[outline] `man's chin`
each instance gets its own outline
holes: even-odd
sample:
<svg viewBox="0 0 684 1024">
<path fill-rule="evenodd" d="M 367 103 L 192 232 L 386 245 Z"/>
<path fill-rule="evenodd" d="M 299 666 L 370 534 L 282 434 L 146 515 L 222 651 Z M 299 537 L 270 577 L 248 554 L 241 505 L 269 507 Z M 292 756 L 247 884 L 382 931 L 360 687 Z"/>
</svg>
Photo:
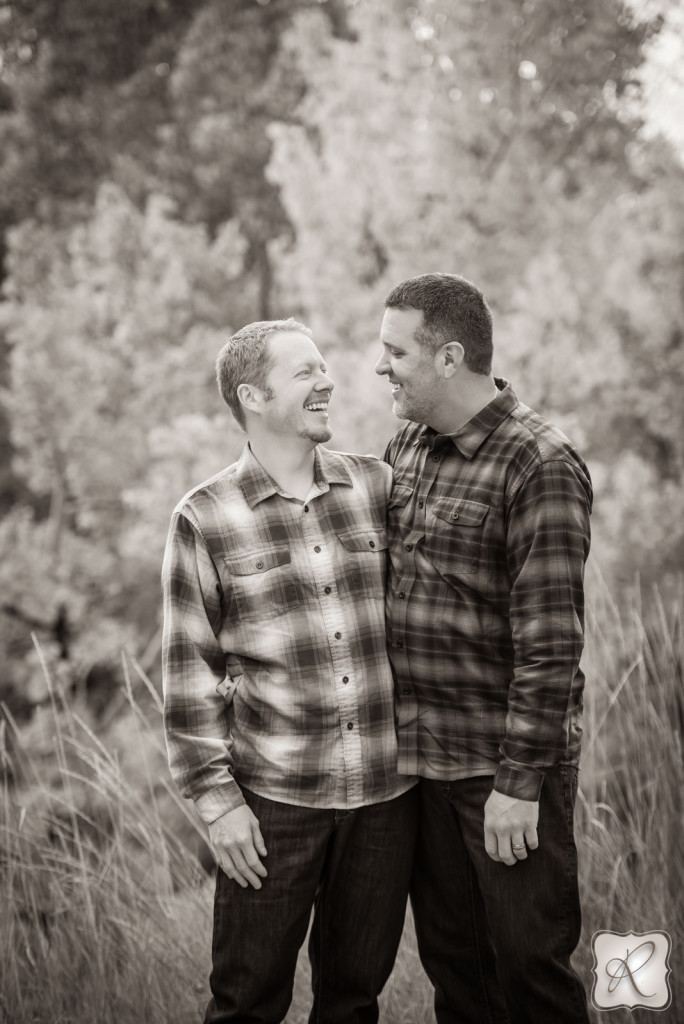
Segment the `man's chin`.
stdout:
<svg viewBox="0 0 684 1024">
<path fill-rule="evenodd" d="M 332 431 L 327 426 L 325 427 L 321 426 L 320 428 L 304 431 L 301 436 L 316 444 L 324 443 L 328 441 L 332 438 Z"/>
<path fill-rule="evenodd" d="M 416 423 L 426 423 L 428 419 L 425 419 L 420 411 L 408 404 L 402 403 L 394 399 L 393 403 L 392 412 L 396 418 Z"/>
<path fill-rule="evenodd" d="M 410 420 L 411 418 L 404 405 L 399 401 L 395 398 L 393 401 L 392 410 L 393 413 L 396 418 Z"/>
</svg>

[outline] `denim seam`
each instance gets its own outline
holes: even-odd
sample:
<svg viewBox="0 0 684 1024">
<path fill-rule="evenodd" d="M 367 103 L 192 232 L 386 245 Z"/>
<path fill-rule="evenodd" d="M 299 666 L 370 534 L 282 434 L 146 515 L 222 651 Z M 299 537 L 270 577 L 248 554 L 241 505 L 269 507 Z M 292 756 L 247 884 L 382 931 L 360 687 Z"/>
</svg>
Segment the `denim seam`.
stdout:
<svg viewBox="0 0 684 1024">
<path fill-rule="evenodd" d="M 487 1014 L 487 1021 L 482 1024 L 492 1024 L 493 1019 L 491 1008 L 487 994 L 485 974 L 483 968 L 481 954 L 481 938 L 478 928 L 474 902 L 474 884 L 479 884 L 475 867 L 469 855 L 468 857 L 468 895 L 469 911 L 476 942 L 478 967 L 480 979 L 480 989 L 483 994 L 484 1002 Z M 451 784 L 445 783 L 445 795 L 453 811 L 459 819 L 459 829 L 461 828 L 459 815 L 451 799 Z M 484 935 L 485 940 L 491 945 L 488 935 Z"/>
<path fill-rule="evenodd" d="M 321 1024 L 321 1022 L 322 984 L 324 974 L 323 961 L 325 927 L 325 919 L 323 908 L 324 903 L 322 890 L 325 883 L 324 881 L 318 894 L 318 906 L 315 906 L 315 914 L 318 919 L 317 950 L 317 960 L 318 976 L 316 980 L 316 987 L 313 993 L 314 998 L 313 1002 L 316 1009 L 316 1014 L 314 1019 L 313 1015 L 313 1007 L 310 1024 Z"/>
<path fill-rule="evenodd" d="M 572 887 L 571 870 L 576 874 L 576 858 L 571 857 L 574 844 L 572 785 L 572 780 L 568 778 L 567 766 L 561 765 L 561 787 L 566 823 L 566 834 L 564 846 L 565 912 L 563 916 L 565 944 L 567 950 L 569 943 L 569 913 Z M 580 999 L 578 987 L 579 980 L 572 986 L 572 999 L 579 1020 L 587 1020 L 587 1009 Z M 570 958 L 568 956 L 568 963 L 571 969 Z"/>
</svg>

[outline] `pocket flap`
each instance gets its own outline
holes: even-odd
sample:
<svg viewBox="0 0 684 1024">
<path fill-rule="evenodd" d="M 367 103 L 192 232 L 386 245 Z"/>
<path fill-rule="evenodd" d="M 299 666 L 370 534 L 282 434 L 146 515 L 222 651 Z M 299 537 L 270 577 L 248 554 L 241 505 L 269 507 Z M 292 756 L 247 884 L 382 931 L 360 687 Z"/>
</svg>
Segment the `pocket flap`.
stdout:
<svg viewBox="0 0 684 1024">
<path fill-rule="evenodd" d="M 278 566 L 290 563 L 291 559 L 289 548 L 277 548 L 262 552 L 257 552 L 237 558 L 224 557 L 224 562 L 228 570 L 232 575 L 241 576 L 254 575 L 265 572 Z"/>
<path fill-rule="evenodd" d="M 413 488 L 403 484 L 394 483 L 388 504 L 388 508 L 396 508 L 404 507 L 413 493 Z"/>
<path fill-rule="evenodd" d="M 449 498 L 436 501 L 432 508 L 434 515 L 453 526 L 475 527 L 482 524 L 489 510 L 489 506 L 479 502 L 467 499 L 457 499 Z"/>
<path fill-rule="evenodd" d="M 355 530 L 337 534 L 338 538 L 346 550 L 355 552 L 366 551 L 377 551 L 387 549 L 388 545 L 387 535 L 385 531 L 363 531 Z"/>
</svg>

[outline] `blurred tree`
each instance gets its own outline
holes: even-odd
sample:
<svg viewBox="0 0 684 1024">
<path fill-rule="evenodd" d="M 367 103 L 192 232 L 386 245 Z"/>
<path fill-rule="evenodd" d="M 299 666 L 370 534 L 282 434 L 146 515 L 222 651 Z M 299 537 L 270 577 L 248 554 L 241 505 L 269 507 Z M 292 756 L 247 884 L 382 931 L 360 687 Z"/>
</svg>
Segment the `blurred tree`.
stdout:
<svg viewBox="0 0 684 1024">
<path fill-rule="evenodd" d="M 282 31 L 299 9 L 320 5 L 314 0 L 129 0 L 113 5 L 106 0 L 13 0 L 0 6 L 0 281 L 7 228 L 28 218 L 60 229 L 87 219 L 99 184 L 105 179 L 115 182 L 141 210 L 151 195 L 172 196 L 176 218 L 206 226 L 213 236 L 227 220 L 236 221 L 247 244 L 240 277 L 230 288 L 232 320 L 246 322 L 271 315 L 273 274 L 267 243 L 290 229 L 276 190 L 264 177 L 271 146 L 265 129 L 272 118 L 286 118 L 302 94 L 303 80 L 281 65 L 272 73 Z M 22 484 L 10 473 L 11 449 L 7 439 L 8 425 L 0 419 L 0 507 L 9 505 Z M 346 8 L 342 0 L 329 0 L 324 15 L 333 33 L 344 36 Z M 0 335 L 0 380 L 2 384 L 3 339 Z"/>
<path fill-rule="evenodd" d="M 168 200 L 152 196 L 142 213 L 116 185 L 101 186 L 90 223 L 65 230 L 26 221 L 10 233 L 9 273 L 0 314 L 10 347 L 10 387 L 2 398 L 11 420 L 17 472 L 29 485 L 34 506 L 46 508 L 44 518 L 18 506 L 7 519 L 2 537 L 8 558 L 3 591 L 12 640 L 16 620 L 37 618 L 49 632 L 60 615 L 67 615 L 75 664 L 88 667 L 109 629 L 114 636 L 119 619 L 123 631 L 149 633 L 158 621 L 158 575 L 168 519 L 174 504 L 197 477 L 183 472 L 182 458 L 163 488 L 154 470 L 155 450 L 151 440 L 163 427 L 166 437 L 180 439 L 189 414 L 203 426 L 203 449 L 194 453 L 194 471 L 215 472 L 226 462 L 226 449 L 239 447 L 238 430 L 214 421 L 220 406 L 213 379 L 213 359 L 224 341 L 231 282 L 241 276 L 246 244 L 235 221 L 226 222 L 210 241 L 204 228 L 175 222 Z"/>
<path fill-rule="evenodd" d="M 110 645 L 147 641 L 157 626 L 159 564 L 169 510 L 184 491 L 234 458 L 243 439 L 219 407 L 211 367 L 226 332 L 260 316 L 298 314 L 311 323 L 338 382 L 332 410 L 335 446 L 380 453 L 395 426 L 386 385 L 372 374 L 384 295 L 403 276 L 447 268 L 476 279 L 493 303 L 498 372 L 510 375 L 521 397 L 558 420 L 586 451 L 597 483 L 596 534 L 613 570 L 681 565 L 684 532 L 672 509 L 681 507 L 684 423 L 678 396 L 682 378 L 682 168 L 666 145 L 644 144 L 639 123 L 639 66 L 659 21 L 642 21 L 618 0 L 460 0 L 416 0 L 412 6 L 398 0 L 207 0 L 184 4 L 131 0 L 114 9 L 102 0 L 17 2 L 0 12 L 0 219 L 11 222 L 0 332 L 10 347 L 3 410 L 12 426 L 15 477 L 6 484 L 18 506 L 0 526 L 0 581 L 5 595 L 0 631 L 9 678 L 33 676 L 27 629 L 36 629 L 66 673 L 89 666 Z"/>
<path fill-rule="evenodd" d="M 545 240 L 563 233 L 577 222 L 589 223 L 621 178 L 634 181 L 629 149 L 639 124 L 616 100 L 635 88 L 644 45 L 659 23 L 637 21 L 619 0 L 591 4 L 561 0 L 469 0 L 463 3 L 369 3 L 356 3 L 349 18 L 358 42 L 333 39 L 321 14 L 303 12 L 285 38 L 280 59 L 289 66 L 297 62 L 308 86 L 299 108 L 299 125 L 280 125 L 272 130 L 277 143 L 270 174 L 280 187 L 298 239 L 282 271 L 291 288 L 293 272 L 306 308 L 330 308 L 328 293 L 320 299 L 322 281 L 352 281 L 361 292 L 383 287 L 402 273 L 441 266 L 464 266 L 504 307 L 519 272 Z"/>
<path fill-rule="evenodd" d="M 73 216 L 72 203 L 91 200 L 100 181 L 117 160 L 147 160 L 156 125 L 169 119 L 169 101 L 166 79 L 177 48 L 200 0 L 127 0 L 113 5 L 105 0 L 14 0 L 3 5 L 0 29 L 3 110 L 0 119 L 0 225 L 8 225 L 31 215 L 58 222 Z"/>
<path fill-rule="evenodd" d="M 642 139 L 639 99 L 641 65 L 662 21 L 658 15 L 645 20 L 619 0 L 568 3 L 554 0 L 482 0 L 452 4 L 425 1 L 411 5 L 357 2 L 349 19 L 358 41 L 334 40 L 321 16 L 305 11 L 284 38 L 281 60 L 298 64 L 308 84 L 299 109 L 301 124 L 275 124 L 270 176 L 279 186 L 297 241 L 282 245 L 279 261 L 281 288 L 296 296 L 326 347 L 360 350 L 345 365 L 370 367 L 385 293 L 401 278 L 432 270 L 453 270 L 475 280 L 490 298 L 496 321 L 496 370 L 512 378 L 522 399 L 554 417 L 582 445 L 599 477 L 596 523 L 610 570 L 629 579 L 637 566 L 655 574 L 682 561 L 682 527 L 672 528 L 671 507 L 661 507 L 653 524 L 655 496 L 665 487 L 672 500 L 681 495 L 684 418 L 676 398 L 682 375 L 681 302 L 682 167 L 667 144 L 656 149 Z M 364 428 L 352 441 L 383 450 L 378 438 L 388 419 L 376 384 L 354 381 L 344 371 L 337 401 L 364 395 Z M 623 487 L 629 476 L 615 461 L 623 456 L 644 469 L 639 476 L 652 482 L 654 501 L 640 512 Z M 642 533 L 640 545 L 619 545 L 636 528 Z M 616 522 L 616 508 L 624 508 L 624 521 Z"/>
<path fill-rule="evenodd" d="M 197 15 L 184 40 L 169 82 L 174 104 L 174 119 L 165 128 L 159 158 L 159 176 L 169 182 L 184 217 L 206 223 L 211 231 L 228 218 L 237 218 L 248 244 L 245 265 L 247 286 L 256 318 L 269 319 L 273 309 L 273 272 L 268 242 L 282 236 L 291 237 L 291 230 L 276 189 L 265 177 L 272 146 L 266 129 L 273 120 L 289 120 L 303 96 L 306 82 L 297 65 L 278 60 L 281 37 L 298 13 L 309 8 L 317 8 L 334 37 L 347 37 L 345 6 L 342 0 L 329 0 L 323 8 L 317 0 L 232 0 L 210 0 Z"/>
</svg>

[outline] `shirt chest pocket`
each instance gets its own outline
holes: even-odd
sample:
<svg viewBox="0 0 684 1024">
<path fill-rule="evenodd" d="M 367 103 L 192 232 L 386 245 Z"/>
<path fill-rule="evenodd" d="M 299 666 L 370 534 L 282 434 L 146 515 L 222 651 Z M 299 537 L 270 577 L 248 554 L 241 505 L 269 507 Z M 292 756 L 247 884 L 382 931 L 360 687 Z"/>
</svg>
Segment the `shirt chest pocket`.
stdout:
<svg viewBox="0 0 684 1024">
<path fill-rule="evenodd" d="M 431 521 L 426 540 L 426 553 L 442 576 L 448 579 L 451 574 L 455 575 L 476 573 L 480 565 L 487 517 L 490 509 L 486 504 L 468 499 L 443 498 L 434 502 L 431 507 Z"/>
<path fill-rule="evenodd" d="M 405 509 L 414 492 L 413 488 L 405 484 L 401 484 L 394 482 L 388 505 L 388 513 L 390 520 L 402 518 L 402 510 Z"/>
<path fill-rule="evenodd" d="M 341 584 L 346 591 L 361 597 L 373 594 L 384 595 L 386 576 L 386 557 L 388 545 L 386 530 L 360 530 L 356 529 L 337 534 L 342 550 L 338 550 L 339 567 L 337 583 L 339 588 Z"/>
<path fill-rule="evenodd" d="M 302 601 L 301 587 L 293 572 L 289 548 L 275 548 L 236 557 L 224 557 L 224 589 L 232 596 L 239 619 L 244 622 L 264 621 L 278 617 L 298 607 Z"/>
</svg>

